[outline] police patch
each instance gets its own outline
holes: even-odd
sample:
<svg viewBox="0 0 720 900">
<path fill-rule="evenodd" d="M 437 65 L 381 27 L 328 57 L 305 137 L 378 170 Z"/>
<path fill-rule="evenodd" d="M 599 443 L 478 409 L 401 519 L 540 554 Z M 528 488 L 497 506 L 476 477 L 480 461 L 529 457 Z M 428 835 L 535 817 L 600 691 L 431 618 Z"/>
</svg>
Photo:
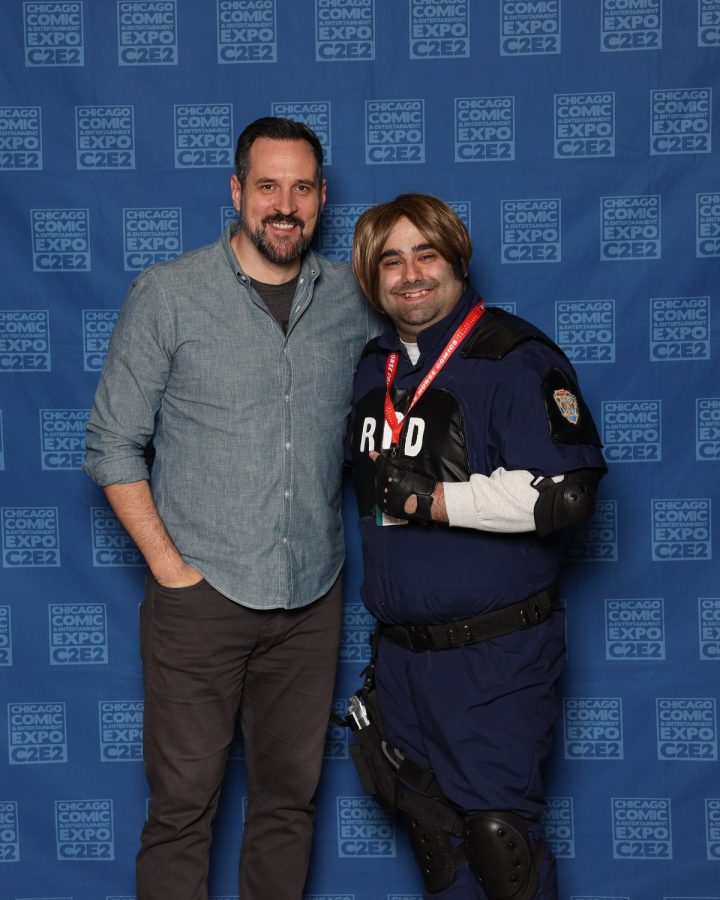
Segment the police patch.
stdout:
<svg viewBox="0 0 720 900">
<path fill-rule="evenodd" d="M 575 380 L 570 373 L 554 365 L 546 374 L 542 383 L 542 393 L 552 441 L 561 444 L 588 444 L 601 447 L 603 446 L 589 410 L 585 403 Z"/>
<path fill-rule="evenodd" d="M 553 392 L 553 398 L 562 416 L 573 425 L 577 425 L 580 415 L 577 398 L 572 393 L 565 389 L 558 389 Z"/>
</svg>

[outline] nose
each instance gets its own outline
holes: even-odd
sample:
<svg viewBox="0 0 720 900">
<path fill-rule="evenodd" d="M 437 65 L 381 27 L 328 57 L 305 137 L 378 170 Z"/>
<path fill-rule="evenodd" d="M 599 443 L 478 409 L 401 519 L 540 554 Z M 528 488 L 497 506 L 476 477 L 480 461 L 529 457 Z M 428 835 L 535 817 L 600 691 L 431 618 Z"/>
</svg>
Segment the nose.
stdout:
<svg viewBox="0 0 720 900">
<path fill-rule="evenodd" d="M 297 206 L 295 196 L 291 188 L 281 188 L 275 196 L 275 209 L 280 213 L 287 215 L 297 211 Z"/>
<path fill-rule="evenodd" d="M 404 267 L 404 280 L 408 282 L 416 282 L 422 280 L 422 275 L 415 261 L 412 257 L 405 258 Z"/>
</svg>

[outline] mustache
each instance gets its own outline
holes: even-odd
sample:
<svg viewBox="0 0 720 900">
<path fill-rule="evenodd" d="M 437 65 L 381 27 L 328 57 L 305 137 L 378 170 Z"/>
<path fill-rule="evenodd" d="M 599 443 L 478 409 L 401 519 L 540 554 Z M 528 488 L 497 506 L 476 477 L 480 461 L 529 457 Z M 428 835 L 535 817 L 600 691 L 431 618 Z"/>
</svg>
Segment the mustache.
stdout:
<svg viewBox="0 0 720 900">
<path fill-rule="evenodd" d="M 390 294 L 399 295 L 404 293 L 422 290 L 431 290 L 438 287 L 439 283 L 436 279 L 425 279 L 421 281 L 403 284 L 391 289 Z"/>
<path fill-rule="evenodd" d="M 304 229 L 305 221 L 292 214 L 288 215 L 278 214 L 274 215 L 267 216 L 262 219 L 262 225 L 273 224 L 287 224 L 296 225 Z"/>
</svg>

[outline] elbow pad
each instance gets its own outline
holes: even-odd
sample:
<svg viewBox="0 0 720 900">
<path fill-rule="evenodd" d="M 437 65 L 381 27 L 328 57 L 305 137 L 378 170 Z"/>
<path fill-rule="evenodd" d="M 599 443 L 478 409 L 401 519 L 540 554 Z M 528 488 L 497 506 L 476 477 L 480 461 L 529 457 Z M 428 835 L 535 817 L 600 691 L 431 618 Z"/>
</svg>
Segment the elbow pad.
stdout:
<svg viewBox="0 0 720 900">
<path fill-rule="evenodd" d="M 591 517 L 595 507 L 597 485 L 602 473 L 592 469 L 580 469 L 565 474 L 562 481 L 556 482 L 550 477 L 539 478 L 532 483 L 539 494 L 533 511 L 537 535 L 542 538 L 566 527 L 583 523 Z"/>
</svg>

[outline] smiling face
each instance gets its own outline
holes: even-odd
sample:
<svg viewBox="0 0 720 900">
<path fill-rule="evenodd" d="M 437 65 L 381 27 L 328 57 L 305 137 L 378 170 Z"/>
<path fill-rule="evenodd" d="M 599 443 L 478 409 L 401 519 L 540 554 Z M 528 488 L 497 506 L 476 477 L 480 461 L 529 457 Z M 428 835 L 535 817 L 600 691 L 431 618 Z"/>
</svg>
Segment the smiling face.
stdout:
<svg viewBox="0 0 720 900">
<path fill-rule="evenodd" d="M 448 315 L 461 297 L 465 283 L 456 277 L 452 267 L 439 253 L 413 223 L 404 216 L 399 218 L 388 235 L 380 257 L 378 281 L 378 300 L 383 310 L 393 321 L 402 340 L 414 343 L 419 332 Z"/>
<path fill-rule="evenodd" d="M 238 211 L 241 226 L 232 239 L 233 247 L 247 274 L 270 283 L 289 280 L 299 271 L 301 258 L 309 247 L 325 198 L 325 180 L 318 181 L 317 163 L 311 147 L 305 140 L 277 140 L 258 138 L 250 148 L 250 166 L 244 185 L 234 174 L 231 178 L 231 191 L 234 207 Z"/>
</svg>

